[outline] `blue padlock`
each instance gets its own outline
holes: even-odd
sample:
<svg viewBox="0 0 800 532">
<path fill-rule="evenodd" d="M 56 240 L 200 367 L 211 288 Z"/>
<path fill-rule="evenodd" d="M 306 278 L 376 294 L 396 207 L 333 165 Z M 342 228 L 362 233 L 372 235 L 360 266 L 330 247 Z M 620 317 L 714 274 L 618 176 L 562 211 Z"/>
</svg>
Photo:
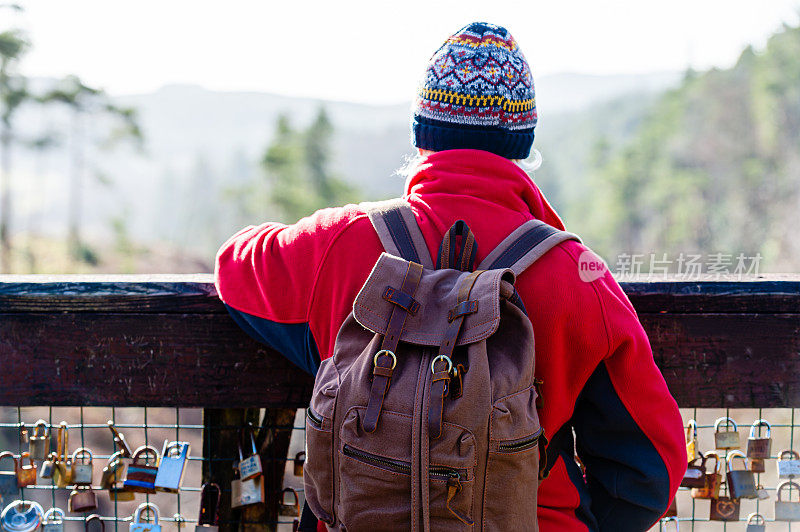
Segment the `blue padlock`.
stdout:
<svg viewBox="0 0 800 532">
<path fill-rule="evenodd" d="M 162 455 L 155 481 L 155 490 L 172 493 L 178 493 L 181 485 L 189 452 L 190 446 L 189 442 L 171 441 L 165 440 L 162 452 Z"/>
</svg>

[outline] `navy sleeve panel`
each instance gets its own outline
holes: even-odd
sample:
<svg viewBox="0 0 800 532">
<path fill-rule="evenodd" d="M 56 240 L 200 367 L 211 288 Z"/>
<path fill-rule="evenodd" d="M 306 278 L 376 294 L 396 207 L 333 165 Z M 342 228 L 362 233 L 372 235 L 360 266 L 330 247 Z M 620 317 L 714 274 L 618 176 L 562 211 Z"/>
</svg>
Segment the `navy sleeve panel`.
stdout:
<svg viewBox="0 0 800 532">
<path fill-rule="evenodd" d="M 652 443 L 640 429 L 624 406 L 612 384 L 605 363 L 601 363 L 589 379 L 579 397 L 572 420 L 577 439 L 577 451 L 586 469 L 586 481 L 591 497 L 592 512 L 596 518 L 600 530 L 617 531 L 642 531 L 650 528 L 666 510 L 669 503 L 669 478 L 666 466 Z"/>
<path fill-rule="evenodd" d="M 285 324 L 258 317 L 235 309 L 226 304 L 229 313 L 235 322 L 250 336 L 256 340 L 269 346 L 279 352 L 296 365 L 312 375 L 316 375 L 320 362 L 319 352 L 308 323 Z"/>
</svg>

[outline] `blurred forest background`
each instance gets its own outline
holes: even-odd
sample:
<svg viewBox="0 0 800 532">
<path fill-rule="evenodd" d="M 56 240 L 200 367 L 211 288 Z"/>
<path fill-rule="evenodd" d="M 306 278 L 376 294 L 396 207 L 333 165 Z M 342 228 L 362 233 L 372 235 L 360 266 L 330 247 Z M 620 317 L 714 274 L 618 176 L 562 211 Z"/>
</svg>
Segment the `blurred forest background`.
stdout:
<svg viewBox="0 0 800 532">
<path fill-rule="evenodd" d="M 0 25 L 0 269 L 5 273 L 58 273 L 73 272 L 168 273 L 212 271 L 215 251 L 224 240 L 241 227 L 269 220 L 292 222 L 320 207 L 397 196 L 403 191 L 403 179 L 395 173 L 409 154 L 409 104 L 380 106 L 296 98 L 263 93 L 217 92 L 191 85 L 171 85 L 149 94 L 114 96 L 71 75 L 61 79 L 25 78 L 19 71 L 34 43 L 23 30 Z M 535 145 L 545 160 L 535 179 L 571 229 L 612 264 L 619 253 L 695 253 L 762 254 L 761 272 L 800 271 L 800 244 L 792 230 L 800 221 L 800 28 L 785 25 L 768 40 L 765 50 L 744 49 L 733 68 L 623 76 L 553 75 L 536 79 L 540 118 Z"/>
</svg>

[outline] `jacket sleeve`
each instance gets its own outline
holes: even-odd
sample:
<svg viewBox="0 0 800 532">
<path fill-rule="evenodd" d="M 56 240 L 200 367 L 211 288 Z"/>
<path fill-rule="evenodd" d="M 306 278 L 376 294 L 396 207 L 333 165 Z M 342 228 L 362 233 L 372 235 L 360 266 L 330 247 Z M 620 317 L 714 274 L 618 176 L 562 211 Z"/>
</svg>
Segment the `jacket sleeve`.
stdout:
<svg viewBox="0 0 800 532">
<path fill-rule="evenodd" d="M 676 492 L 687 466 L 686 451 L 682 420 L 676 403 L 654 361 L 648 339 L 631 304 L 615 280 L 608 274 L 596 281 L 607 332 L 608 354 L 589 378 L 578 399 L 573 417 L 577 453 L 585 467 L 585 480 L 591 499 L 591 509 L 600 530 L 619 531 L 639 531 L 648 529 L 664 514 Z"/>
<path fill-rule="evenodd" d="M 299 367 L 312 374 L 316 373 L 320 360 L 318 345 L 310 326 L 310 310 L 321 266 L 332 243 L 352 220 L 355 212 L 349 207 L 336 209 L 323 209 L 291 226 L 272 222 L 245 228 L 224 243 L 216 257 L 215 280 L 218 293 L 233 318 L 250 336 L 280 352 Z"/>
</svg>

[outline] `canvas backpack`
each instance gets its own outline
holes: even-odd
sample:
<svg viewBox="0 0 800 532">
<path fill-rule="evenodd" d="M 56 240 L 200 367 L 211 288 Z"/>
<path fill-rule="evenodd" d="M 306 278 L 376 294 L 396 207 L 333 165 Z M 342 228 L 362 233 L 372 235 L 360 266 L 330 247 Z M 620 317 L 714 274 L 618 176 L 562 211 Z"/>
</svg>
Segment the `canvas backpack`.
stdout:
<svg viewBox="0 0 800 532">
<path fill-rule="evenodd" d="M 376 531 L 537 530 L 537 489 L 544 466 L 546 441 L 538 418 L 533 329 L 514 287 L 515 277 L 557 243 L 577 237 L 536 220 L 525 222 L 471 271 L 478 245 L 465 223 L 459 221 L 445 234 L 435 267 L 409 205 L 401 200 L 371 204 L 367 211 L 385 249 L 353 303 L 353 310 L 338 331 L 333 356 L 321 362 L 306 418 L 307 458 L 304 474 L 307 505 L 331 530 Z"/>
</svg>

